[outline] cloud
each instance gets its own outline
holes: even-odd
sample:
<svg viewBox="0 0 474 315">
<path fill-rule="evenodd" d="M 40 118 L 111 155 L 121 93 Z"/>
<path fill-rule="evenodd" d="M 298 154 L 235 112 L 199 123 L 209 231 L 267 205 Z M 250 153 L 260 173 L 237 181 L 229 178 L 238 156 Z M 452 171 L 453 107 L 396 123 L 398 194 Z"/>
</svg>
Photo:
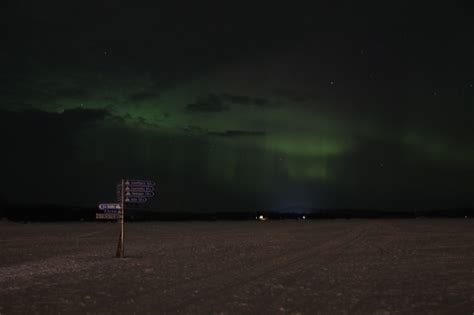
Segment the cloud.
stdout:
<svg viewBox="0 0 474 315">
<path fill-rule="evenodd" d="M 208 132 L 207 130 L 201 127 L 193 125 L 188 125 L 186 126 L 181 128 L 181 130 L 185 131 L 187 133 L 194 133 L 203 134 L 201 133 L 205 132 L 209 133 Z"/>
<path fill-rule="evenodd" d="M 270 106 L 270 101 L 264 98 L 241 95 L 227 94 L 228 93 L 216 94 L 212 93 L 202 97 L 201 97 L 195 102 L 187 105 L 186 108 L 187 111 L 198 112 L 218 112 L 222 111 L 229 110 L 232 105 L 236 105 L 253 106 L 259 107 Z"/>
<path fill-rule="evenodd" d="M 255 131 L 235 130 L 227 130 L 223 132 L 208 132 L 207 134 L 208 136 L 223 137 L 228 138 L 249 137 L 256 137 L 265 136 L 267 132 L 259 131 Z"/>
<path fill-rule="evenodd" d="M 156 128 L 160 126 L 158 123 L 151 121 L 145 117 L 141 116 L 139 116 L 134 119 L 132 119 L 132 123 L 134 123 L 136 127 L 151 128 Z"/>
<path fill-rule="evenodd" d="M 209 94 L 209 95 L 199 98 L 196 102 L 189 104 L 186 106 L 186 110 L 192 112 L 219 112 L 223 111 L 228 110 L 228 106 L 226 106 L 218 96 L 214 94 Z"/>
<path fill-rule="evenodd" d="M 6 127 L 6 130 L 10 130 L 18 136 L 24 135 L 32 139 L 36 137 L 46 136 L 49 138 L 56 138 L 61 137 L 65 138 L 69 135 L 73 134 L 76 130 L 85 124 L 103 120 L 112 115 L 107 110 L 101 109 L 93 109 L 73 108 L 60 113 L 50 112 L 34 109 L 20 111 L 0 110 L 0 124 Z"/>
<path fill-rule="evenodd" d="M 80 125 L 84 123 L 91 122 L 99 121 L 103 120 L 111 115 L 107 110 L 103 109 L 94 109 L 74 108 L 66 110 L 60 114 L 56 114 L 61 120 L 61 116 L 66 121 L 72 123 L 76 125 Z"/>
<path fill-rule="evenodd" d="M 5 110 L 0 110 L 0 123 L 9 133 L 0 133 L 0 142 L 8 149 L 2 157 L 8 164 L 15 165 L 17 171 L 27 175 L 28 172 L 35 173 L 40 173 L 49 169 L 55 169 L 78 154 L 76 144 L 78 140 L 77 135 L 90 123 L 102 121 L 110 115 L 108 111 L 101 109 L 89 109 L 75 108 L 59 113 L 36 110 L 15 111 Z"/>
</svg>

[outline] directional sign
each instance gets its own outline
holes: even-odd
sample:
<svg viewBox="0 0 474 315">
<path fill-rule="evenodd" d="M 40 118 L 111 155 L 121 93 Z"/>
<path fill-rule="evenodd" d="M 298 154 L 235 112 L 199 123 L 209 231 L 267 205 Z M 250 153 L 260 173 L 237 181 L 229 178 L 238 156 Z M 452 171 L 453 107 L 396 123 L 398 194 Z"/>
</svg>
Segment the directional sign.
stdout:
<svg viewBox="0 0 474 315">
<path fill-rule="evenodd" d="M 125 193 L 126 198 L 127 197 L 153 197 L 154 195 L 154 193 L 152 192 L 137 192 L 129 191 Z"/>
<path fill-rule="evenodd" d="M 126 186 L 156 186 L 156 184 L 154 181 L 148 180 L 126 180 L 125 183 Z"/>
<path fill-rule="evenodd" d="M 152 192 L 154 191 L 154 187 L 150 186 L 126 186 L 125 189 L 126 192 L 130 191 L 137 192 Z"/>
<path fill-rule="evenodd" d="M 120 213 L 121 210 L 119 209 L 106 209 L 102 211 L 105 213 Z"/>
<path fill-rule="evenodd" d="M 99 204 L 99 209 L 102 210 L 119 210 L 121 209 L 121 205 L 118 203 L 102 203 L 104 204 Z"/>
<path fill-rule="evenodd" d="M 96 213 L 96 219 L 106 219 L 111 220 L 120 219 L 120 214 L 112 213 Z"/>
<path fill-rule="evenodd" d="M 148 200 L 147 198 L 137 197 L 126 197 L 124 201 L 127 203 L 144 203 Z"/>
</svg>

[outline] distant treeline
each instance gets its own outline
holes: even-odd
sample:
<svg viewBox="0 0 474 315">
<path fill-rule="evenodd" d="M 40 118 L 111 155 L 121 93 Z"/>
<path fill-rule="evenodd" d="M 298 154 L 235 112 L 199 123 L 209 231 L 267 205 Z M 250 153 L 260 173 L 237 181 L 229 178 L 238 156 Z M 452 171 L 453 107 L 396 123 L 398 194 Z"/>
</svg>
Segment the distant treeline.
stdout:
<svg viewBox="0 0 474 315">
<path fill-rule="evenodd" d="M 414 210 L 410 211 L 404 210 L 384 210 L 368 209 L 364 210 L 336 209 L 325 210 L 319 209 L 309 210 L 298 212 L 276 212 L 254 211 L 230 212 L 164 212 L 138 209 L 126 211 L 126 219 L 130 221 L 174 221 L 197 220 L 207 221 L 222 220 L 254 220 L 261 216 L 268 220 L 291 219 L 325 219 L 330 219 L 343 218 L 347 219 L 356 218 L 391 218 L 448 217 L 452 218 L 459 217 L 474 217 L 474 209 L 465 209 Z M 100 211 L 94 207 L 77 207 L 54 205 L 30 206 L 6 205 L 0 206 L 0 219 L 3 218 L 13 221 L 21 221 L 25 222 L 32 221 L 95 221 L 95 214 Z"/>
</svg>

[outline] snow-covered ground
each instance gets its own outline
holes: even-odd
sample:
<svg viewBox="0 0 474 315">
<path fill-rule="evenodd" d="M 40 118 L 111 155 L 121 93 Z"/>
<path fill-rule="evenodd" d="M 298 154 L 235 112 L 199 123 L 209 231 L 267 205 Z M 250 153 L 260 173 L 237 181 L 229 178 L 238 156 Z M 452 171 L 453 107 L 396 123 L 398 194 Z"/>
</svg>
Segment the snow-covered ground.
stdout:
<svg viewBox="0 0 474 315">
<path fill-rule="evenodd" d="M 474 313 L 474 219 L 416 219 L 410 220 L 350 220 L 235 222 L 125 223 L 125 259 L 114 258 L 119 228 L 117 223 L 38 223 L 28 224 L 0 223 L 0 314 L 68 313 L 243 314 L 345 314 L 410 314 L 433 313 L 470 314 Z"/>
</svg>

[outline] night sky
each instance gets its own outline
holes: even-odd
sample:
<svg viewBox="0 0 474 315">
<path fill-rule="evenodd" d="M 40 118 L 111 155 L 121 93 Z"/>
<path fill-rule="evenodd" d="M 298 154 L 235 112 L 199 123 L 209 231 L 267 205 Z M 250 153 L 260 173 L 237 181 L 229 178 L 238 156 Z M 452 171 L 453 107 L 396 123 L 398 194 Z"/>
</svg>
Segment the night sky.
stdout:
<svg viewBox="0 0 474 315">
<path fill-rule="evenodd" d="M 309 6 L 223 2 L 213 5 L 202 2 L 133 7 L 114 1 L 98 1 L 86 4 L 82 1 L 15 1 L 0 13 L 6 35 L 1 46 L 0 105 L 2 179 L 0 183 L 0 197 L 13 203 L 79 205 L 90 206 L 115 199 L 115 184 L 121 177 L 154 179 L 157 183 L 157 195 L 149 208 L 165 211 L 245 211 L 257 209 L 336 208 L 408 209 L 438 207 L 474 207 L 474 11 L 471 3 L 452 1 L 403 4 L 399 1 L 366 3 L 329 1 Z"/>
</svg>

